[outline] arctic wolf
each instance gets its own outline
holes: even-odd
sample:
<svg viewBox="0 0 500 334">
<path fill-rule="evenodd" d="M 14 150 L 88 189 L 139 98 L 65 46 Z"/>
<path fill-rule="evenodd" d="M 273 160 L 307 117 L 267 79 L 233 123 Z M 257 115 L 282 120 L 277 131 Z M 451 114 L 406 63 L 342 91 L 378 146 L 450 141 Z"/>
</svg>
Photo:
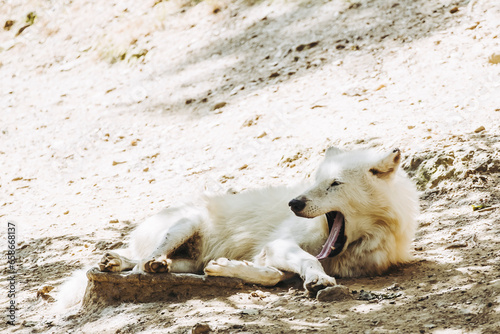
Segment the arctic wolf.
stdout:
<svg viewBox="0 0 500 334">
<path fill-rule="evenodd" d="M 391 266 L 410 260 L 410 244 L 414 235 L 418 208 L 416 188 L 399 168 L 402 153 L 397 149 L 382 153 L 369 150 L 359 151 L 346 151 L 336 148 L 326 150 L 325 159 L 318 168 L 314 182 L 293 187 L 279 187 L 206 197 L 202 206 L 185 206 L 167 209 L 148 219 L 133 232 L 129 248 L 104 255 L 99 264 L 100 271 L 118 272 L 129 270 L 152 273 L 171 272 L 204 273 L 211 276 L 236 277 L 250 283 L 272 286 L 295 273 L 303 279 L 305 289 L 312 294 L 323 288 L 337 284 L 334 277 L 349 277 L 381 274 Z"/>
</svg>

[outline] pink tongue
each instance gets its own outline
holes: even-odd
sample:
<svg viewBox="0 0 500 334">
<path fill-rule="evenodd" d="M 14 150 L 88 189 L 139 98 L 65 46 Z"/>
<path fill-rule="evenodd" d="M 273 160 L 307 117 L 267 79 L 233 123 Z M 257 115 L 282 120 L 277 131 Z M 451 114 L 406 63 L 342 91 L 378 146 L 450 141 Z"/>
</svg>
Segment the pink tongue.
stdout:
<svg viewBox="0 0 500 334">
<path fill-rule="evenodd" d="M 327 240 L 323 247 L 321 251 L 316 257 L 317 259 L 321 260 L 327 258 L 330 253 L 334 250 L 333 246 L 338 238 L 342 226 L 343 220 L 344 219 L 342 213 L 338 212 L 337 212 L 335 217 L 334 222 Z"/>
</svg>

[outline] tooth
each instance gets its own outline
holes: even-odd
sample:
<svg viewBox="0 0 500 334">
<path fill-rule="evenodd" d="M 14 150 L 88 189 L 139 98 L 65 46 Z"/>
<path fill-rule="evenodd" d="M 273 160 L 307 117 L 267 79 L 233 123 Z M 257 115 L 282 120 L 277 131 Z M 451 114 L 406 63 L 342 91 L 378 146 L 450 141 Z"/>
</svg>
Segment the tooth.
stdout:
<svg viewBox="0 0 500 334">
<path fill-rule="evenodd" d="M 333 246 L 331 246 L 331 250 L 334 251 L 335 249 L 335 247 Z"/>
</svg>

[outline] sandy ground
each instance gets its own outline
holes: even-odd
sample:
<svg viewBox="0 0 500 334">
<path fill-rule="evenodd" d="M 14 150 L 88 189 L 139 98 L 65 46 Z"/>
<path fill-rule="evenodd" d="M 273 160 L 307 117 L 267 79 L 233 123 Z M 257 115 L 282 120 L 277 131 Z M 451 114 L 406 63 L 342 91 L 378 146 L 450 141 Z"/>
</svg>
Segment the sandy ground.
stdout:
<svg viewBox="0 0 500 334">
<path fill-rule="evenodd" d="M 0 0 L 0 219 L 2 223 L 2 250 L 7 249 L 7 221 L 16 222 L 18 266 L 16 326 L 0 323 L 0 330 L 16 333 L 185 333 L 204 322 L 216 333 L 498 333 L 500 329 L 500 63 L 500 3 L 496 0 L 458 1 L 439 0 L 285 1 L 206 1 L 198 4 L 169 1 Z M 174 303 L 123 304 L 91 313 L 74 311 L 60 316 L 52 310 L 59 286 L 74 270 L 94 264 L 104 251 L 127 243 L 129 233 L 137 223 L 166 206 L 190 200 L 203 191 L 241 190 L 261 186 L 295 182 L 311 175 L 325 148 L 332 145 L 348 148 L 373 147 L 400 147 L 405 153 L 404 167 L 421 189 L 421 213 L 414 248 L 415 261 L 384 276 L 337 280 L 351 289 L 354 300 L 326 303 L 305 297 L 300 287 L 288 286 L 266 289 L 256 286 L 247 291 L 219 298 L 185 300 Z M 6 316 L 9 271 L 3 255 L 1 304 Z M 488 210 L 473 210 L 471 205 L 482 205 Z"/>
</svg>

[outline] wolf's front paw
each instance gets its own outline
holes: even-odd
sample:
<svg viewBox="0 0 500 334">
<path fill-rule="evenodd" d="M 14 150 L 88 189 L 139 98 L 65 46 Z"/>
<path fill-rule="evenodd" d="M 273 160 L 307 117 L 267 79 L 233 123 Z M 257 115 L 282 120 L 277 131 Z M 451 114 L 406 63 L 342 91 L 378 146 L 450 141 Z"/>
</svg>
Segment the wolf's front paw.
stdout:
<svg viewBox="0 0 500 334">
<path fill-rule="evenodd" d="M 304 282 L 304 286 L 309 295 L 314 296 L 315 296 L 318 291 L 330 286 L 336 286 L 336 279 L 325 274 L 314 274 L 307 277 Z"/>
<path fill-rule="evenodd" d="M 111 252 L 107 252 L 109 253 L 105 253 L 98 264 L 100 270 L 106 272 L 118 272 L 122 271 L 122 265 L 123 263 L 121 258 L 118 254 Z"/>
<path fill-rule="evenodd" d="M 157 259 L 154 258 L 143 261 L 140 266 L 141 268 L 144 272 L 153 273 L 162 273 L 169 272 L 172 261 L 169 259 L 165 257 L 161 257 Z"/>
<path fill-rule="evenodd" d="M 211 260 L 204 269 L 204 271 L 207 275 L 212 276 L 228 276 L 232 275 L 235 268 L 236 268 L 235 264 L 236 262 L 235 261 L 231 261 L 226 258 L 220 258 L 216 260 Z"/>
</svg>

